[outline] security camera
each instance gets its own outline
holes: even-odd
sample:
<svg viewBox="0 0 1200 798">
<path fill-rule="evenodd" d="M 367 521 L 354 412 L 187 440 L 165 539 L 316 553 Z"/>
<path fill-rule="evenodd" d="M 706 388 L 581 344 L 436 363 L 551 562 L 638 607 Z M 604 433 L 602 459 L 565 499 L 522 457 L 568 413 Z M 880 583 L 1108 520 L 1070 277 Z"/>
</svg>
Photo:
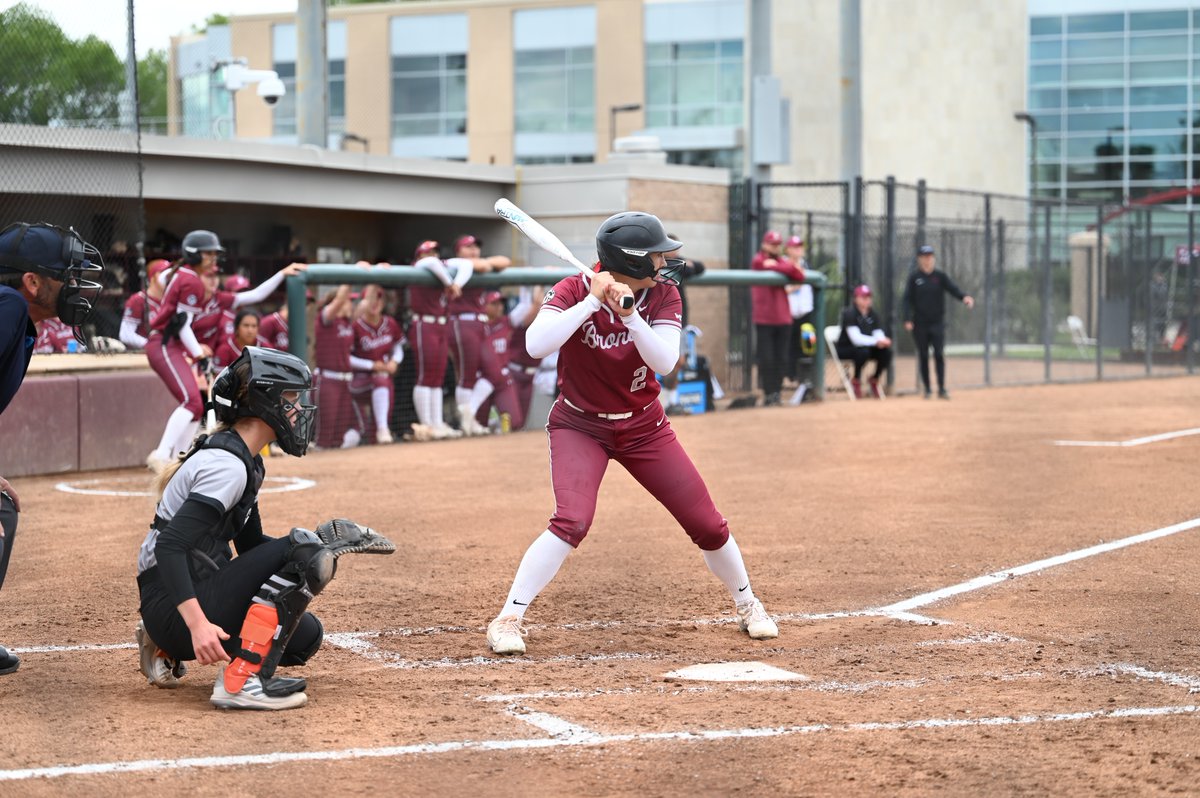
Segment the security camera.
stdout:
<svg viewBox="0 0 1200 798">
<path fill-rule="evenodd" d="M 277 77 L 270 77 L 259 82 L 257 88 L 257 94 L 261 98 L 269 105 L 274 106 L 286 93 L 286 88 L 282 81 Z"/>
</svg>

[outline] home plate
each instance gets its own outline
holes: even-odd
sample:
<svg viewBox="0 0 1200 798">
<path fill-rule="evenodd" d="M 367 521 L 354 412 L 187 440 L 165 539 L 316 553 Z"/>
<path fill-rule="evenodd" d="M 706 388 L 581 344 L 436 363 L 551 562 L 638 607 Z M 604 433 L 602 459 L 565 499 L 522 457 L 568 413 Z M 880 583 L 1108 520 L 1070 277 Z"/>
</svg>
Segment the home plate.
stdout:
<svg viewBox="0 0 1200 798">
<path fill-rule="evenodd" d="M 758 661 L 697 664 L 665 674 L 664 678 L 702 681 L 735 682 L 808 680 L 808 676 L 784 670 Z"/>
</svg>

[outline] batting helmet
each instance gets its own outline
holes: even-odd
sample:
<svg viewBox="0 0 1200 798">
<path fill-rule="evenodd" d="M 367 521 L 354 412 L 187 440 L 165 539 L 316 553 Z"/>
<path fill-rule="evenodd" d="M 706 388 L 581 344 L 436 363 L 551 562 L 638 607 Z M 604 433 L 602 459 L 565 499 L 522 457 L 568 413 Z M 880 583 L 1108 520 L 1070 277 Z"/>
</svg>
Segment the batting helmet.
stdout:
<svg viewBox="0 0 1200 798">
<path fill-rule="evenodd" d="M 211 389 L 211 403 L 218 422 L 231 425 L 241 418 L 256 417 L 267 423 L 275 433 L 278 444 L 286 452 L 294 456 L 304 456 L 314 436 L 316 404 L 311 400 L 312 375 L 304 361 L 284 351 L 247 346 L 235 361 L 218 375 Z"/>
<path fill-rule="evenodd" d="M 651 278 L 658 282 L 674 285 L 680 284 L 677 275 L 685 263 L 683 259 L 669 258 L 664 268 L 657 272 L 649 254 L 656 252 L 672 252 L 681 248 L 682 244 L 667 235 L 661 222 L 655 215 L 641 212 L 623 212 L 611 216 L 601 224 L 596 237 L 598 258 L 603 269 L 640 279 Z"/>
<path fill-rule="evenodd" d="M 185 264 L 192 266 L 199 265 L 201 261 L 201 253 L 206 251 L 225 252 L 217 235 L 211 231 L 203 230 L 195 230 L 188 233 L 184 238 L 181 245 Z"/>
<path fill-rule="evenodd" d="M 224 288 L 228 292 L 237 293 L 245 290 L 250 287 L 250 283 L 249 279 L 242 275 L 238 274 L 233 274 L 225 280 Z"/>
</svg>

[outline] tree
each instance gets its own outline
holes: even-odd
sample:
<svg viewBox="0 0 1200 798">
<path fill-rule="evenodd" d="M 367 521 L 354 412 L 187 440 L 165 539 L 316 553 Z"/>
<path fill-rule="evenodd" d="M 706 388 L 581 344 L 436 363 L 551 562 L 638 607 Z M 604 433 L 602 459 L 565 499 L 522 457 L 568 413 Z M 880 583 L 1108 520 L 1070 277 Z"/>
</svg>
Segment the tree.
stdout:
<svg viewBox="0 0 1200 798">
<path fill-rule="evenodd" d="M 167 85 L 168 75 L 166 50 L 150 50 L 145 57 L 139 61 L 137 68 L 138 91 L 140 114 L 142 118 L 161 119 L 167 117 Z"/>
<path fill-rule="evenodd" d="M 124 87 L 124 74 L 121 62 L 107 43 L 93 35 L 81 40 L 70 40 L 46 12 L 21 3 L 0 13 L 0 62 L 4 63 L 4 78 L 0 82 L 0 122 L 39 125 L 64 122 L 73 123 L 91 123 L 114 119 L 118 114 L 118 94 Z"/>
</svg>

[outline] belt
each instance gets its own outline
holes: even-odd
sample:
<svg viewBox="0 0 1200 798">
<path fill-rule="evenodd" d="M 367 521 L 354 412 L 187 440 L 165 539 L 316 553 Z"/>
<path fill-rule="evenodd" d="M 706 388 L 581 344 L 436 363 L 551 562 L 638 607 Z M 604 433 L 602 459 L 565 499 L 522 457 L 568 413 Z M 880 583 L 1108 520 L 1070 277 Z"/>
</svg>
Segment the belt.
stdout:
<svg viewBox="0 0 1200 798">
<path fill-rule="evenodd" d="M 569 407 L 581 413 L 591 415 L 610 420 L 620 420 L 627 419 L 638 413 L 642 412 L 658 403 L 657 399 L 639 409 L 622 413 L 598 413 L 585 410 L 575 405 L 563 395 L 562 401 Z"/>
<path fill-rule="evenodd" d="M 446 324 L 446 316 L 438 316 L 426 314 L 416 316 L 418 320 L 428 323 Z"/>
<path fill-rule="evenodd" d="M 510 368 L 515 368 L 528 375 L 536 375 L 539 370 L 539 366 L 533 366 L 514 364 L 510 364 Z"/>
<path fill-rule="evenodd" d="M 462 313 L 456 314 L 456 318 L 460 320 L 470 320 L 482 322 L 486 322 L 488 317 L 484 314 L 474 313 Z"/>
<path fill-rule="evenodd" d="M 340 372 L 327 370 L 318 368 L 316 372 L 319 376 L 338 381 L 349 382 L 354 379 L 354 374 L 351 372 Z"/>
</svg>

